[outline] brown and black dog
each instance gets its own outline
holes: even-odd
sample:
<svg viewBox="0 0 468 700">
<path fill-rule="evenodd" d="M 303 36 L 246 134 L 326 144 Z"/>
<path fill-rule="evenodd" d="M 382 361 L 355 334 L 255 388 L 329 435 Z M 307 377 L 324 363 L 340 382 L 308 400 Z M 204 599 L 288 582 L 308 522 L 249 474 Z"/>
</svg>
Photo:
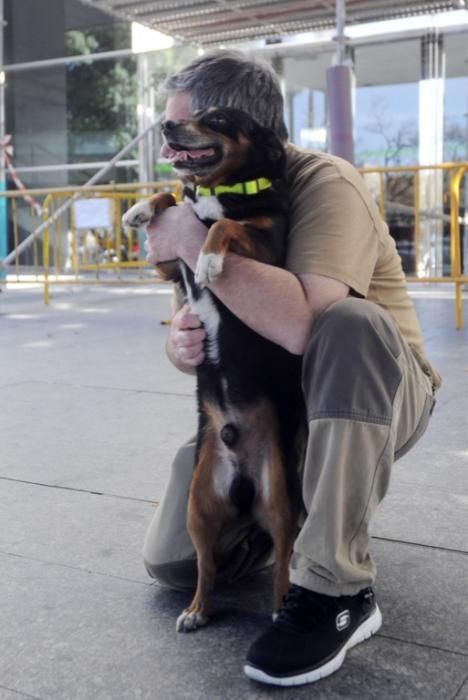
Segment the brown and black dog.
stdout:
<svg viewBox="0 0 468 700">
<path fill-rule="evenodd" d="M 272 536 L 275 551 L 274 605 L 277 610 L 289 585 L 288 564 L 295 536 L 300 499 L 297 478 L 299 439 L 304 417 L 300 380 L 300 359 L 256 333 L 230 312 L 207 287 L 222 274 L 224 258 L 228 251 L 275 266 L 284 265 L 286 246 L 285 150 L 273 131 L 262 127 L 244 112 L 231 108 L 210 108 L 182 121 L 167 121 L 161 126 L 165 141 L 164 151 L 185 182 L 184 199 L 191 203 L 196 214 L 209 228 L 194 274 L 182 261 L 162 266 L 160 273 L 180 285 L 193 313 L 198 315 L 206 330 L 205 360 L 197 369 L 197 389 L 199 424 L 196 462 L 188 502 L 188 528 L 197 553 L 198 583 L 193 602 L 177 619 L 177 631 L 194 630 L 208 621 L 209 595 L 214 585 L 216 570 L 216 544 L 223 525 L 240 514 L 251 514 Z M 170 194 L 162 193 L 132 207 L 124 216 L 123 225 L 140 226 L 176 201 Z M 269 299 L 263 299 L 265 315 L 269 313 Z"/>
</svg>

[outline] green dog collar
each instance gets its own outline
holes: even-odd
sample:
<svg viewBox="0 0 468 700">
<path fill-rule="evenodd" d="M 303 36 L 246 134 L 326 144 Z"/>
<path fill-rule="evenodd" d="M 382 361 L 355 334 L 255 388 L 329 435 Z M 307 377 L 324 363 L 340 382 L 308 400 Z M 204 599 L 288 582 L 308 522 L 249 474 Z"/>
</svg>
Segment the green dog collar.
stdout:
<svg viewBox="0 0 468 700">
<path fill-rule="evenodd" d="M 265 178 L 258 178 L 258 179 L 245 182 L 237 183 L 233 185 L 219 185 L 215 187 L 208 187 L 198 186 L 195 193 L 199 196 L 216 196 L 225 193 L 252 195 L 256 194 L 263 190 L 269 189 L 273 183 L 269 180 Z"/>
</svg>

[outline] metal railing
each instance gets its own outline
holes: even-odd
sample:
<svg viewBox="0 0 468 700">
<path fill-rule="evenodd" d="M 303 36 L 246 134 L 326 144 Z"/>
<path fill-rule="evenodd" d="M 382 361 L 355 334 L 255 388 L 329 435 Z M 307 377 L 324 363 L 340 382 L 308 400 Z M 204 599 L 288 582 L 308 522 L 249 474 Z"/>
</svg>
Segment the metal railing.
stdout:
<svg viewBox="0 0 468 700">
<path fill-rule="evenodd" d="M 0 270 L 0 284 L 42 284 L 44 291 L 44 301 L 48 304 L 51 284 L 78 284 L 146 282 L 155 278 L 145 259 L 142 234 L 121 229 L 121 216 L 136 200 L 156 191 L 171 191 L 180 196 L 180 183 L 174 180 L 153 183 L 28 190 L 28 193 L 12 191 L 1 193 L 8 201 L 10 234 L 13 251 L 9 255 L 10 266 Z M 447 163 L 433 166 L 400 166 L 363 168 L 359 171 L 367 179 L 384 219 L 388 220 L 393 235 L 391 220 L 397 218 L 406 220 L 408 237 L 403 243 L 411 249 L 411 259 L 405 269 L 408 282 L 452 283 L 455 287 L 456 328 L 462 328 L 463 322 L 462 289 L 468 282 L 462 263 L 461 225 L 468 226 L 467 216 L 462 215 L 460 191 L 462 181 L 468 170 L 468 163 Z M 436 245 L 441 246 L 446 242 L 445 259 L 435 271 L 421 253 L 421 238 L 429 230 L 432 235 L 438 229 Z M 427 209 L 422 188 L 429 173 L 432 177 L 438 173 L 443 187 L 444 209 Z M 106 225 L 93 225 L 93 210 L 88 211 L 88 221 L 83 222 L 80 207 L 84 203 L 98 203 L 107 202 L 109 210 Z M 43 233 L 24 251 L 24 234 L 36 229 L 43 219 Z M 72 199 L 74 203 L 60 214 L 61 207 Z M 405 256 L 400 244 L 400 255 Z M 25 193 L 29 202 L 24 201 Z"/>
<path fill-rule="evenodd" d="M 10 234 L 13 250 L 9 255 L 10 265 L 0 270 L 0 284 L 11 285 L 42 285 L 45 304 L 49 303 L 51 284 L 78 284 L 147 283 L 155 278 L 154 272 L 146 261 L 143 243 L 143 234 L 130 229 L 123 230 L 121 223 L 122 214 L 138 200 L 158 191 L 170 191 L 180 198 L 181 186 L 178 181 L 161 181 L 163 182 L 67 188 L 34 189 L 23 192 L 14 191 L 2 193 L 8 200 Z M 35 230 L 42 222 L 44 229 L 40 237 L 34 239 L 26 250 L 22 250 L 23 231 Z M 74 200 L 71 206 L 60 212 L 70 199 Z"/>
<path fill-rule="evenodd" d="M 414 258 L 412 271 L 406 271 L 406 278 L 409 283 L 452 283 L 455 287 L 455 313 L 457 330 L 463 327 L 463 303 L 462 296 L 463 286 L 468 284 L 468 276 L 464 271 L 462 252 L 461 224 L 468 230 L 468 218 L 465 212 L 462 216 L 460 190 L 462 181 L 468 170 L 468 162 L 456 162 L 427 166 L 394 166 L 361 168 L 360 172 L 366 178 L 373 175 L 378 178 L 378 192 L 373 192 L 383 219 L 388 221 L 392 213 L 408 216 L 412 221 Z M 449 255 L 447 275 L 443 271 L 433 275 L 427 260 L 421 260 L 421 240 L 423 221 L 427 228 L 444 227 L 448 230 Z M 441 177 L 443 208 L 425 208 L 422 204 L 421 180 L 428 175 L 433 176 L 438 173 Z M 397 180 L 405 176 L 410 177 L 409 186 L 404 194 L 407 201 L 410 196 L 412 201 L 403 203 L 394 201 L 394 197 L 389 190 L 389 178 L 393 177 Z M 444 231 L 436 243 L 443 248 L 444 242 Z M 445 266 L 440 261 L 439 268 Z"/>
</svg>

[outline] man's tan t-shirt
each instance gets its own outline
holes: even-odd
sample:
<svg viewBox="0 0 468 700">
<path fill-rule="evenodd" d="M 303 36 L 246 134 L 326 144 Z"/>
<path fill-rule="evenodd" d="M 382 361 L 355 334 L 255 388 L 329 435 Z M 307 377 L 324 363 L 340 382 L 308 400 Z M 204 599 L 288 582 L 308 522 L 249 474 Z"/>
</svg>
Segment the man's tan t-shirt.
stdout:
<svg viewBox="0 0 468 700">
<path fill-rule="evenodd" d="M 286 267 L 293 274 L 314 273 L 338 280 L 349 286 L 353 294 L 378 304 L 389 312 L 425 371 L 430 374 L 436 387 L 441 384 L 440 377 L 426 359 L 422 334 L 412 301 L 409 297 L 400 258 L 386 224 L 382 221 L 378 209 L 359 172 L 348 161 L 320 152 L 306 151 L 289 144 L 288 153 L 289 230 Z"/>
</svg>

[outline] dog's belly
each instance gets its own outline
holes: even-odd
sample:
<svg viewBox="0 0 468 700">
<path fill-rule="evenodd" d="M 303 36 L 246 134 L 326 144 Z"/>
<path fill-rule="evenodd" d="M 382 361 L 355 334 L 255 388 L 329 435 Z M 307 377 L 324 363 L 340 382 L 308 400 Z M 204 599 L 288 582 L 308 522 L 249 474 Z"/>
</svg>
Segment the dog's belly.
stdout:
<svg viewBox="0 0 468 700">
<path fill-rule="evenodd" d="M 226 455 L 220 455 L 219 461 L 217 461 L 213 471 L 213 487 L 216 494 L 219 497 L 223 500 L 228 500 L 230 488 L 236 473 L 235 467 Z"/>
<path fill-rule="evenodd" d="M 218 452 L 218 458 L 213 470 L 213 487 L 215 494 L 225 502 L 229 502 L 240 512 L 249 512 L 258 496 L 267 501 L 270 495 L 269 470 L 269 463 L 266 455 L 262 455 L 259 460 L 259 455 L 252 455 L 253 459 L 249 460 L 249 455 L 245 455 L 242 460 L 243 468 L 239 468 L 236 457 L 223 446 L 219 445 Z"/>
</svg>

